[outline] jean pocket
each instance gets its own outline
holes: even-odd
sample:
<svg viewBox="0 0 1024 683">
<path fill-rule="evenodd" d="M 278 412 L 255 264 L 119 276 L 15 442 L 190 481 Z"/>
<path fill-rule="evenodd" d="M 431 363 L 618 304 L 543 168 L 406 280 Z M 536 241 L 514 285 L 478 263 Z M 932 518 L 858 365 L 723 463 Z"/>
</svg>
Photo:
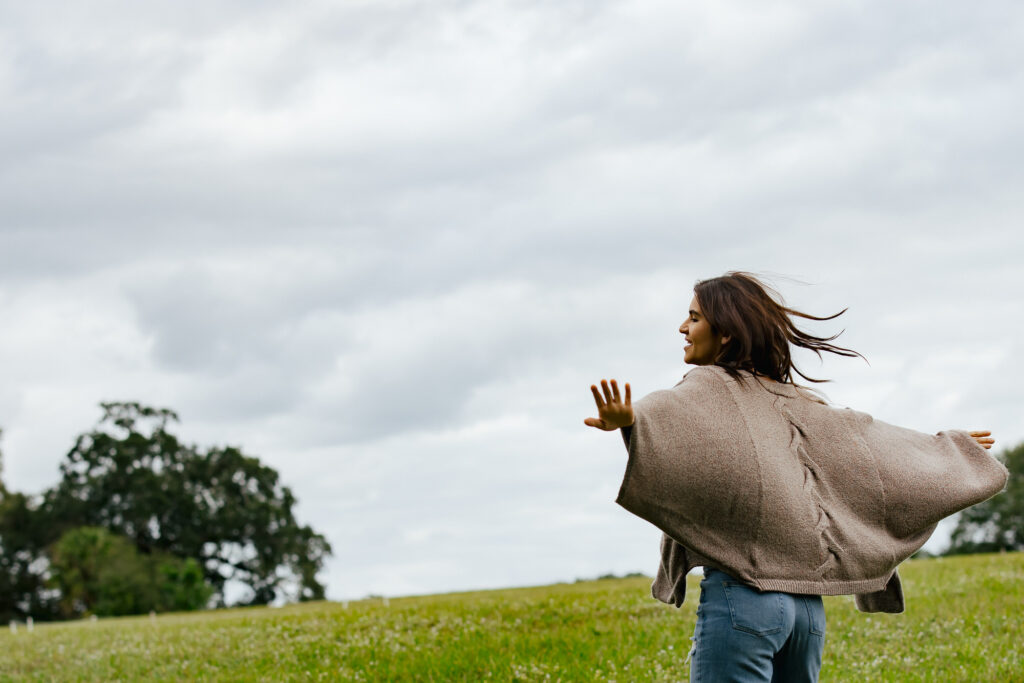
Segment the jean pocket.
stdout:
<svg viewBox="0 0 1024 683">
<path fill-rule="evenodd" d="M 826 617 L 821 596 L 807 596 L 803 601 L 806 607 L 808 614 L 809 629 L 810 633 L 824 637 L 826 629 Z"/>
<path fill-rule="evenodd" d="M 761 636 L 777 633 L 783 629 L 785 620 L 783 596 L 776 592 L 761 592 L 744 584 L 732 581 L 723 583 L 724 589 L 730 612 L 733 627 L 738 630 Z"/>
</svg>

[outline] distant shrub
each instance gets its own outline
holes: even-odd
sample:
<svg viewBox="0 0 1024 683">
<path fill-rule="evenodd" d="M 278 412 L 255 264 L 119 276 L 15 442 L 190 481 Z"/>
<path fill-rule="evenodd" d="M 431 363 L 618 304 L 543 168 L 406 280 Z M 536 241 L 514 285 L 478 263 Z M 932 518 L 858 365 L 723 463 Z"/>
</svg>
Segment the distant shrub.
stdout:
<svg viewBox="0 0 1024 683">
<path fill-rule="evenodd" d="M 62 616 L 72 618 L 92 614 L 99 616 L 119 616 L 156 612 L 192 610 L 204 607 L 213 593 L 213 588 L 205 582 L 202 570 L 194 559 L 183 559 L 162 553 L 141 554 L 130 540 L 100 527 L 84 526 L 65 532 L 52 548 L 50 586 L 60 592 L 59 605 Z"/>
</svg>

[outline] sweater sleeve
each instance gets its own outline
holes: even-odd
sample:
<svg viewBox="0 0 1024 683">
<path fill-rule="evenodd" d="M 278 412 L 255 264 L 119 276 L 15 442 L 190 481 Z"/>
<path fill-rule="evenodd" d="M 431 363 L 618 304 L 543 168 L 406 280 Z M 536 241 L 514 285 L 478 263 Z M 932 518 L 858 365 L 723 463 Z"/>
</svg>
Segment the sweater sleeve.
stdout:
<svg viewBox="0 0 1024 683">
<path fill-rule="evenodd" d="M 731 568 L 744 556 L 752 534 L 751 529 L 760 523 L 760 477 L 758 468 L 749 466 L 753 445 L 742 415 L 732 396 L 714 371 L 696 368 L 672 389 L 653 392 L 634 403 L 634 423 L 628 434 L 628 456 L 616 502 L 626 510 L 652 524 L 690 550 L 708 558 L 724 547 L 725 555 L 718 552 L 715 558 L 721 568 Z"/>
<path fill-rule="evenodd" d="M 1009 474 L 1004 466 L 966 432 L 959 430 L 949 430 L 928 434 L 890 424 L 852 410 L 850 414 L 858 421 L 867 448 L 871 448 L 885 494 L 885 528 L 897 538 L 907 538 L 921 534 L 946 517 L 989 498 L 1004 489 Z"/>
</svg>

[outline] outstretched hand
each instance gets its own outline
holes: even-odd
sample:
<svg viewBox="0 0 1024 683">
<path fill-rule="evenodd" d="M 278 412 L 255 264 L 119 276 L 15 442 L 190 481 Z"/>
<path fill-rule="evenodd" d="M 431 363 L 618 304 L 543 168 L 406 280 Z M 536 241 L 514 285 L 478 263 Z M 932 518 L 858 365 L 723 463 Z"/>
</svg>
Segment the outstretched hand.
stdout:
<svg viewBox="0 0 1024 683">
<path fill-rule="evenodd" d="M 610 386 L 607 380 L 601 380 L 602 393 L 594 384 L 591 388 L 597 407 L 599 416 L 595 418 L 586 418 L 584 421 L 586 425 L 607 431 L 613 430 L 632 425 L 634 421 L 629 382 L 624 385 L 625 393 L 624 401 L 622 400 L 616 380 L 612 378 Z"/>
<path fill-rule="evenodd" d="M 986 449 L 990 449 L 994 443 L 994 439 L 988 437 L 991 437 L 991 431 L 970 431 L 969 434 L 979 445 Z"/>
</svg>

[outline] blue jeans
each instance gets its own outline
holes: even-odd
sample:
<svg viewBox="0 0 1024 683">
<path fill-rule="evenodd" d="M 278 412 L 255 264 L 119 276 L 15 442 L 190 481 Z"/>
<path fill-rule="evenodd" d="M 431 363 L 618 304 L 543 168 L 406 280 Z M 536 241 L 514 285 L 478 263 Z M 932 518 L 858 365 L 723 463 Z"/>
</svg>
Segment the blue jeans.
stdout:
<svg viewBox="0 0 1024 683">
<path fill-rule="evenodd" d="M 821 667 L 825 630 L 825 615 L 821 596 L 799 595 L 777 592 L 760 592 L 718 570 L 705 568 L 691 653 L 690 683 L 747 682 L 816 682 Z"/>
</svg>

